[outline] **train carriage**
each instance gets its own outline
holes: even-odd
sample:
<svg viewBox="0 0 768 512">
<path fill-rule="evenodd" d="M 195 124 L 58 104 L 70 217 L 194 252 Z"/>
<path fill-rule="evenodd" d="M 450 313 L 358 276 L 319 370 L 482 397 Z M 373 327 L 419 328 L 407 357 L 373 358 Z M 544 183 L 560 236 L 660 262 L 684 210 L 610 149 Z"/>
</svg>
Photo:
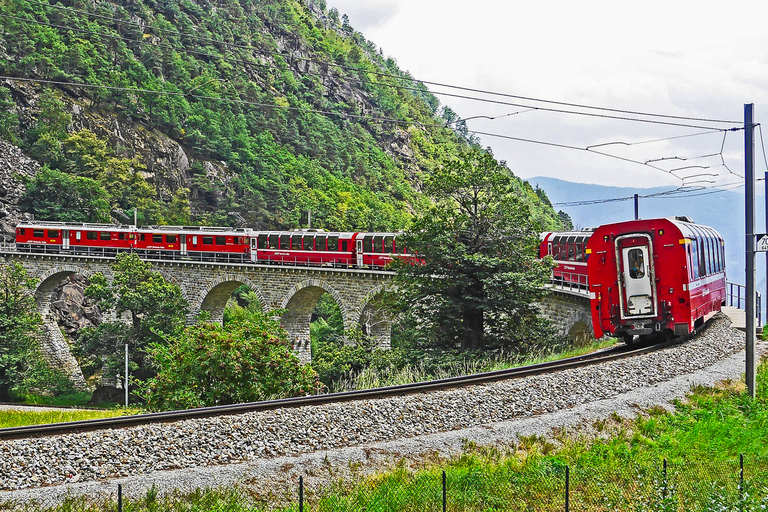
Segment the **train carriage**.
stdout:
<svg viewBox="0 0 768 512">
<path fill-rule="evenodd" d="M 593 325 L 596 337 L 608 334 L 631 342 L 635 336 L 648 337 L 656 335 L 684 335 L 692 332 L 718 311 L 726 299 L 726 281 L 724 243 L 722 237 L 712 228 L 694 224 L 688 217 L 678 217 L 623 222 L 601 226 L 595 230 L 587 245 L 589 286 Z"/>
<path fill-rule="evenodd" d="M 541 242 L 539 252 L 541 258 L 550 255 L 554 260 L 555 265 L 552 276 L 553 284 L 561 286 L 572 287 L 578 289 L 587 289 L 588 281 L 587 261 L 589 256 L 586 251 L 586 246 L 595 229 L 589 228 L 581 231 L 563 232 L 548 232 L 541 235 Z"/>
<path fill-rule="evenodd" d="M 16 230 L 16 245 L 18 250 L 30 252 L 45 252 L 87 254 L 107 256 L 113 256 L 121 250 L 130 250 L 135 240 L 135 228 L 128 226 L 116 226 L 112 224 L 55 222 L 44 222 L 32 221 L 18 224 Z"/>
<path fill-rule="evenodd" d="M 263 263 L 302 265 L 354 266 L 356 261 L 354 254 L 354 240 L 356 233 L 342 232 L 331 232 L 315 229 L 300 229 L 289 231 L 266 231 L 252 232 L 252 249 L 256 254 L 256 261 Z"/>
</svg>

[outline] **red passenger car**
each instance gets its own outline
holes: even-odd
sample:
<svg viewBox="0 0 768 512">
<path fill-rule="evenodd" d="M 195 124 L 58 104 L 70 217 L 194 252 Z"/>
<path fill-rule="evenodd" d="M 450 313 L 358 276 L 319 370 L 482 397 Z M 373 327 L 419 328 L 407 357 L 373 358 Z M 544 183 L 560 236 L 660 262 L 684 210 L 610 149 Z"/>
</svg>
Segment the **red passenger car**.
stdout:
<svg viewBox="0 0 768 512">
<path fill-rule="evenodd" d="M 399 233 L 357 233 L 355 251 L 356 249 L 357 266 L 364 268 L 383 268 L 395 258 L 402 258 L 415 263 L 418 260 L 414 254 L 409 253 L 405 245 L 397 239 Z"/>
<path fill-rule="evenodd" d="M 252 232 L 252 249 L 256 254 L 256 263 L 273 263 L 297 265 L 351 266 L 355 264 L 354 247 L 355 233 L 341 232 L 327 232 L 323 230 L 309 229 L 302 230 L 267 232 Z"/>
<path fill-rule="evenodd" d="M 246 229 L 200 226 L 146 226 L 138 229 L 135 250 L 138 254 L 147 257 L 152 257 L 227 262 L 251 262 L 250 237 L 250 230 Z"/>
<path fill-rule="evenodd" d="M 136 228 L 128 226 L 117 226 L 110 224 L 71 223 L 59 222 L 43 222 L 33 221 L 19 224 L 16 229 L 16 245 L 18 250 L 32 252 L 57 252 L 111 256 L 122 250 L 130 250 L 135 239 Z"/>
<path fill-rule="evenodd" d="M 591 228 L 580 231 L 566 232 L 548 232 L 541 235 L 542 240 L 539 251 L 541 259 L 550 254 L 554 260 L 555 265 L 552 278 L 553 284 L 566 287 L 587 290 L 588 284 L 587 259 L 586 246 L 594 230 Z"/>
<path fill-rule="evenodd" d="M 693 331 L 719 310 L 726 299 L 726 281 L 724 243 L 722 237 L 712 228 L 694 224 L 687 216 L 674 218 L 630 221 L 601 226 L 595 230 L 587 245 L 589 284 L 593 324 L 596 337 L 606 334 L 624 338 L 629 343 L 637 336 L 648 337 L 659 334 L 685 335 Z"/>
</svg>

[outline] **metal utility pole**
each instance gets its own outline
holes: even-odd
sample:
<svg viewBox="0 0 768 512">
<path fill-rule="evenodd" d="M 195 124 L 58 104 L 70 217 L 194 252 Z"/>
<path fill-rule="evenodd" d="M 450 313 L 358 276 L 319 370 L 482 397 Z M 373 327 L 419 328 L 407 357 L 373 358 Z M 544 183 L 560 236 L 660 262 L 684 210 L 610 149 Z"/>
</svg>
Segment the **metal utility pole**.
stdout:
<svg viewBox="0 0 768 512">
<path fill-rule="evenodd" d="M 755 153 L 754 140 L 754 104 L 745 104 L 744 109 L 745 151 L 745 196 L 746 267 L 746 383 L 749 395 L 754 399 L 756 395 L 755 350 L 756 323 L 755 314 L 756 291 L 755 286 L 756 279 L 755 262 L 756 242 L 754 229 L 755 219 L 755 190 L 754 157 Z"/>
<path fill-rule="evenodd" d="M 634 220 L 639 220 L 639 207 L 638 194 L 634 194 Z"/>
<path fill-rule="evenodd" d="M 125 344 L 125 379 L 124 383 L 125 393 L 125 408 L 128 408 L 129 398 L 129 388 L 128 384 L 129 380 L 129 367 L 128 348 L 128 344 Z"/>
</svg>

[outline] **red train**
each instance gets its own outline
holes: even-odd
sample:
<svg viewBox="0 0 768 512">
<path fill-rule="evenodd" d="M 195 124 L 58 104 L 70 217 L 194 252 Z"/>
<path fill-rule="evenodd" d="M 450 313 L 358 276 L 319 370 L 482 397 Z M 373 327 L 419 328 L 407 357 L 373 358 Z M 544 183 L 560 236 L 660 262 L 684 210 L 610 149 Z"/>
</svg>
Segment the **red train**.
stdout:
<svg viewBox="0 0 768 512">
<path fill-rule="evenodd" d="M 551 255 L 555 261 L 555 266 L 553 270 L 553 282 L 571 288 L 587 290 L 588 285 L 587 266 L 588 255 L 586 251 L 586 245 L 594 229 L 586 229 L 578 232 L 552 232 L 542 234 L 542 240 L 540 248 L 540 256 Z"/>
<path fill-rule="evenodd" d="M 593 326 L 596 338 L 606 334 L 622 338 L 630 343 L 635 336 L 648 337 L 659 335 L 683 335 L 692 332 L 718 311 L 726 301 L 726 282 L 724 240 L 713 228 L 695 224 L 688 217 L 678 217 L 622 222 L 600 226 L 590 233 L 584 252 L 589 288 Z M 572 264 L 567 244 L 566 258 L 558 254 L 558 267 Z M 542 255 L 556 254 L 543 244 L 540 250 Z M 554 240 L 556 233 L 549 233 L 542 240 Z M 561 273 L 560 279 L 566 281 L 566 275 Z"/>
<path fill-rule="evenodd" d="M 283 232 L 200 226 L 147 226 L 143 227 L 34 221 L 19 224 L 16 229 L 16 246 L 19 251 L 113 256 L 120 252 L 131 251 L 148 258 L 163 258 L 242 263 L 269 263 L 334 266 L 365 268 L 382 268 L 395 257 L 412 258 L 403 245 L 397 242 L 397 233 L 376 233 L 328 232 L 321 230 L 298 230 Z"/>
</svg>

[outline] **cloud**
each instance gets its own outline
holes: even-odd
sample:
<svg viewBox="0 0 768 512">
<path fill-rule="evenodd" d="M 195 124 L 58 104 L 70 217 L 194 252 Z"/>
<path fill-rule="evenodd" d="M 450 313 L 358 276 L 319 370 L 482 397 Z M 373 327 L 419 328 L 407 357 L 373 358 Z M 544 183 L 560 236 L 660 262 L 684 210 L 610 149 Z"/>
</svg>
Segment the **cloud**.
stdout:
<svg viewBox="0 0 768 512">
<path fill-rule="evenodd" d="M 380 28 L 397 15 L 400 9 L 399 0 L 380 0 L 368 2 L 362 2 L 359 0 L 333 0 L 328 3 L 328 9 L 334 7 L 338 9 L 340 15 L 347 14 L 350 20 L 350 24 L 354 29 L 363 33 Z"/>
</svg>

